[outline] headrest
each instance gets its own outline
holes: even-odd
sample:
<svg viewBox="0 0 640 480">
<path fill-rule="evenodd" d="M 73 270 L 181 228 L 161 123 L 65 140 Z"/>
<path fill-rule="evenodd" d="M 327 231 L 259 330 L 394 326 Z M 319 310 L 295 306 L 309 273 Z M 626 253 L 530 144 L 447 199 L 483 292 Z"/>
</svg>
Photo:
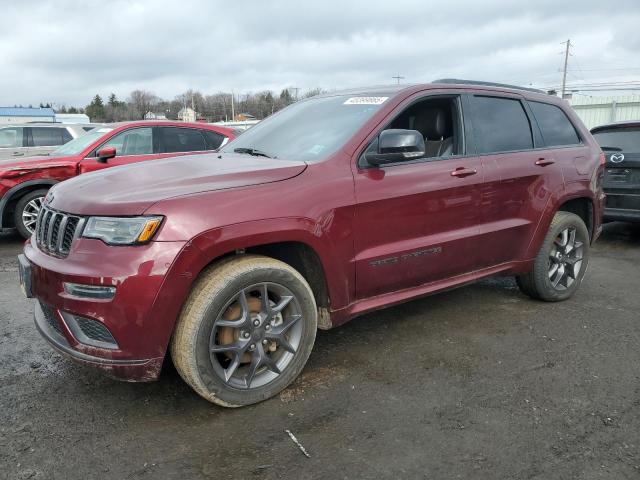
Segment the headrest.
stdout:
<svg viewBox="0 0 640 480">
<path fill-rule="evenodd" d="M 446 123 L 444 110 L 439 108 L 433 108 L 435 109 L 424 110 L 417 115 L 414 119 L 413 125 L 413 129 L 420 131 L 424 136 L 426 140 L 438 140 L 444 137 L 446 133 Z"/>
</svg>

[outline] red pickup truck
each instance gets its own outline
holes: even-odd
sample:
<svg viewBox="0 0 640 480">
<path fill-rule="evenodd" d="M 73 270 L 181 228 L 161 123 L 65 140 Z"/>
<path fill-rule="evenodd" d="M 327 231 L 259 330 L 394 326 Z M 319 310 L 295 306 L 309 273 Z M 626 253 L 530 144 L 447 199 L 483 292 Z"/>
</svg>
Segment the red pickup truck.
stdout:
<svg viewBox="0 0 640 480">
<path fill-rule="evenodd" d="M 445 80 L 425 85 L 384 87 L 328 94 L 301 101 L 273 115 L 215 153 L 158 161 L 151 169 L 138 164 L 82 176 L 52 187 L 39 216 L 35 233 L 19 258 L 23 291 L 36 299 L 35 325 L 53 347 L 80 362 L 95 366 L 120 379 L 146 381 L 156 379 L 168 350 L 182 378 L 204 398 L 227 407 L 255 403 L 277 394 L 301 372 L 313 348 L 317 328 L 329 330 L 362 313 L 498 274 L 515 276 L 522 292 L 538 300 L 557 301 L 571 297 L 584 277 L 591 245 L 600 233 L 604 199 L 602 184 L 604 157 L 594 139 L 565 101 L 539 92 L 501 85 Z"/>
<path fill-rule="evenodd" d="M 0 232 L 15 229 L 27 239 L 33 232 L 44 195 L 52 185 L 80 174 L 113 166 L 122 165 L 161 158 L 217 149 L 235 137 L 233 130 L 213 125 L 194 123 L 150 121 L 139 121 L 111 124 L 96 128 L 49 153 L 20 159 L 0 160 Z"/>
</svg>

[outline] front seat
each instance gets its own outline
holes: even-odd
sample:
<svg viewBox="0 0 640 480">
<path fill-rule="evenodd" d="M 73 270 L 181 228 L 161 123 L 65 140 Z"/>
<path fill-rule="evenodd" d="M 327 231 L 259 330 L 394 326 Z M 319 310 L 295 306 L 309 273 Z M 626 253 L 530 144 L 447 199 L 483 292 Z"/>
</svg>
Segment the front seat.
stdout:
<svg viewBox="0 0 640 480">
<path fill-rule="evenodd" d="M 452 152 L 452 137 L 448 135 L 445 114 L 443 109 L 438 108 L 421 111 L 414 119 L 413 124 L 413 129 L 419 131 L 424 137 L 426 150 L 425 157 L 432 157 L 449 156 Z"/>
</svg>

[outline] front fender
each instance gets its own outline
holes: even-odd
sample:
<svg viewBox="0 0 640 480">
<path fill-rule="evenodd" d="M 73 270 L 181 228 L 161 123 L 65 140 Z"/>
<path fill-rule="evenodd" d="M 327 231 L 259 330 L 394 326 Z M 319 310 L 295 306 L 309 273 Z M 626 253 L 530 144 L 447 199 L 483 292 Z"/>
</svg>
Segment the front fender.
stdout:
<svg viewBox="0 0 640 480">
<path fill-rule="evenodd" d="M 0 231 L 7 227 L 6 226 L 3 221 L 5 215 L 5 211 L 12 199 L 19 198 L 21 191 L 30 191 L 34 189 L 33 187 L 41 186 L 45 188 L 50 188 L 57 183 L 60 183 L 56 180 L 48 179 L 46 180 L 32 180 L 20 183 L 8 189 L 0 199 Z"/>
</svg>

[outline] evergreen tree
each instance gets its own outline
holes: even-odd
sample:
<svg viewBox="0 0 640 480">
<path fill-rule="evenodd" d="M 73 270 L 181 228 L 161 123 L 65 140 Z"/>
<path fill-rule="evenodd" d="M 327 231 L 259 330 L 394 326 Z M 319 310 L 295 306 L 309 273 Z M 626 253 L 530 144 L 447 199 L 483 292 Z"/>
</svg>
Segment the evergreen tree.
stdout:
<svg viewBox="0 0 640 480">
<path fill-rule="evenodd" d="M 88 115 L 91 121 L 103 121 L 105 118 L 105 110 L 102 98 L 97 93 L 92 101 L 85 109 L 86 114 Z"/>
</svg>

